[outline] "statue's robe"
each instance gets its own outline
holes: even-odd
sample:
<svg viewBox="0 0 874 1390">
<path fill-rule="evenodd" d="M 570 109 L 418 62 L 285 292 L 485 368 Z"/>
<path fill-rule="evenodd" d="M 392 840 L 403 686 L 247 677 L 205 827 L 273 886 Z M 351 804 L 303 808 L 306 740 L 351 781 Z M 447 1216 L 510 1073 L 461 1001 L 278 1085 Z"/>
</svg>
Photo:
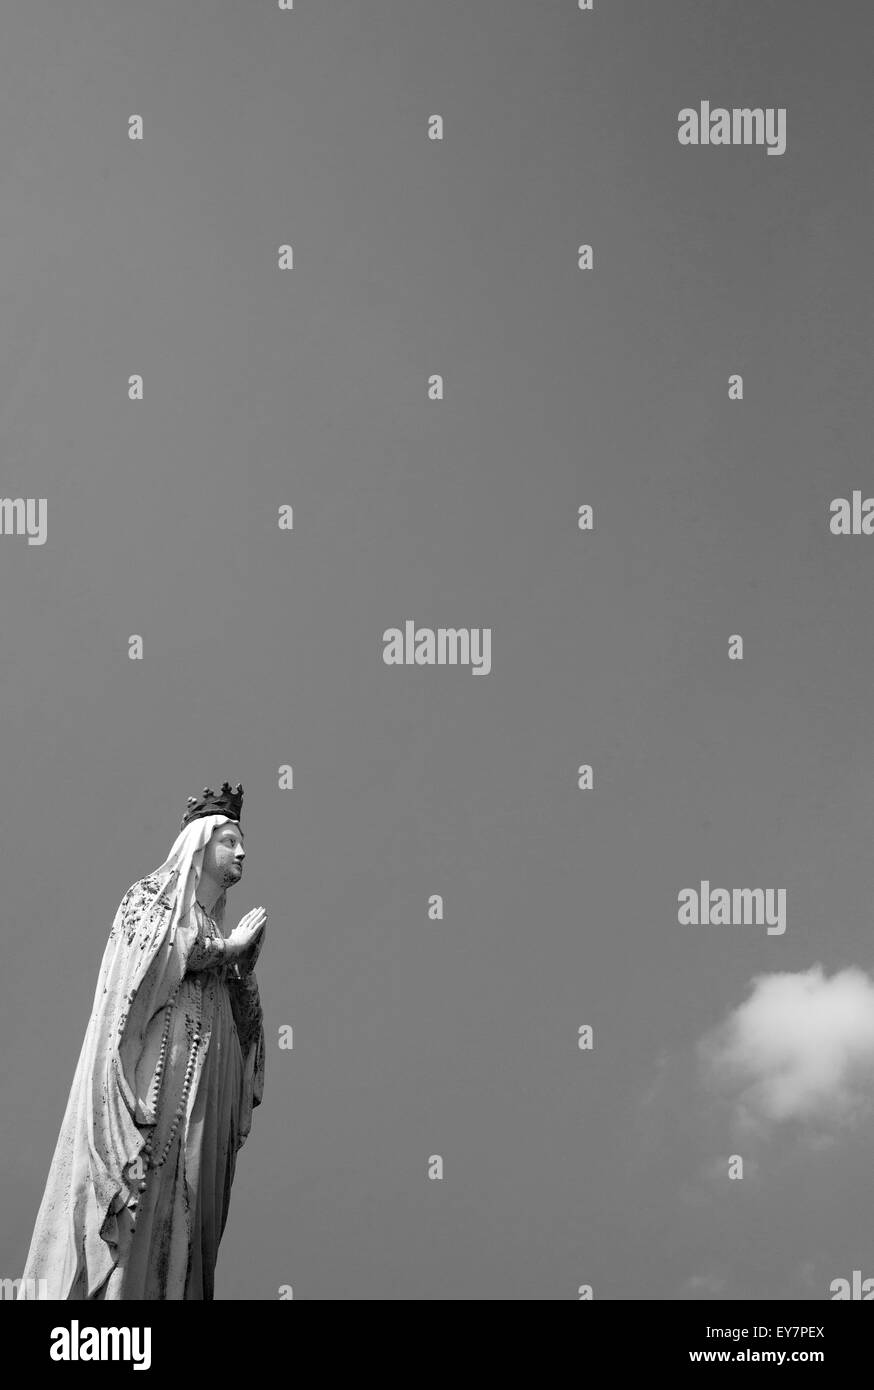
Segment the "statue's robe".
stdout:
<svg viewBox="0 0 874 1390">
<path fill-rule="evenodd" d="M 253 1108 L 262 1098 L 265 1054 L 262 1012 L 255 977 L 224 963 L 194 969 L 194 961 L 206 958 L 207 919 L 196 904 L 182 913 L 177 869 L 143 878 L 129 888 L 117 911 L 102 962 L 94 1003 L 18 1294 L 25 1298 L 45 1280 L 43 1296 L 58 1300 L 212 1299 L 216 1255 L 227 1217 L 237 1152 L 249 1134 Z M 164 1166 L 145 1172 L 145 1192 L 137 1191 L 145 1166 L 144 1143 L 151 1134 L 156 1157 L 162 1152 L 177 1110 L 198 1017 L 201 1037 L 184 1115 Z M 157 1104 L 151 1092 L 169 1000 L 177 986 L 162 1084 Z M 128 1205 L 133 1198 L 139 1202 L 134 1225 Z"/>
</svg>

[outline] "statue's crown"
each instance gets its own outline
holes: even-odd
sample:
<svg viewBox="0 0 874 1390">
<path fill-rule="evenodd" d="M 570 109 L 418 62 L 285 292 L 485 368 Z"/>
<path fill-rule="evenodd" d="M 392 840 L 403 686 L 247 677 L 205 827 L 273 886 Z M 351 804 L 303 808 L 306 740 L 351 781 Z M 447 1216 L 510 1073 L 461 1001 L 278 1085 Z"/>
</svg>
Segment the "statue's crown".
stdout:
<svg viewBox="0 0 874 1390">
<path fill-rule="evenodd" d="M 199 797 L 189 797 L 187 808 L 180 827 L 182 829 L 194 819 L 212 815 L 223 815 L 235 821 L 240 821 L 243 792 L 242 783 L 233 788 L 226 780 L 218 793 L 206 786 Z"/>
</svg>

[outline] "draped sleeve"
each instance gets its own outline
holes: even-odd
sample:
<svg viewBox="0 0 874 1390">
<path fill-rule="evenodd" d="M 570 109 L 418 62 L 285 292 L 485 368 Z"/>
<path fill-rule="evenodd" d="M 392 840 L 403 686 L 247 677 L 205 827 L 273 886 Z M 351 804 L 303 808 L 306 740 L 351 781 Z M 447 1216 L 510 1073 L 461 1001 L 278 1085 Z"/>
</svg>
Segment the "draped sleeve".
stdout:
<svg viewBox="0 0 874 1390">
<path fill-rule="evenodd" d="M 236 977 L 229 968 L 227 980 L 232 1010 L 243 1056 L 244 1070 L 239 1122 L 239 1144 L 241 1147 L 250 1132 L 253 1108 L 260 1104 L 263 1096 L 266 1052 L 262 1010 L 258 985 L 253 972 Z"/>
<path fill-rule="evenodd" d="M 255 945 L 235 960 L 228 961 L 224 950 L 214 937 L 204 936 L 199 932 L 187 951 L 186 970 L 189 974 L 218 968 L 227 989 L 232 1013 L 243 1060 L 243 1079 L 238 1116 L 239 1148 L 250 1132 L 253 1109 L 263 1098 L 265 1063 L 265 1042 L 262 1009 L 258 984 L 253 969 L 263 941 L 263 935 Z"/>
</svg>

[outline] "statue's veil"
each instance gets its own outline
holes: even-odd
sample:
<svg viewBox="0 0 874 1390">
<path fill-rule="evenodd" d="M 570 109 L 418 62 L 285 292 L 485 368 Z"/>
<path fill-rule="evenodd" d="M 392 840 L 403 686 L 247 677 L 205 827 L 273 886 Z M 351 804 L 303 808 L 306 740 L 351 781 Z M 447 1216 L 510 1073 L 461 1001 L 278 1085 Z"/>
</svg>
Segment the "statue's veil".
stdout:
<svg viewBox="0 0 874 1390">
<path fill-rule="evenodd" d="M 197 817 L 181 830 L 161 866 L 129 888 L 117 910 L 102 961 L 93 1006 L 33 1238 L 19 1297 L 26 1296 L 24 1283 L 35 1274 L 47 1277 L 49 1299 L 93 1298 L 117 1262 L 122 1235 L 117 1217 L 132 1195 L 130 1169 L 145 1145 L 144 1128 L 157 1121 L 135 1083 L 150 1026 L 172 998 L 186 971 L 188 956 L 199 930 L 190 913 L 200 880 L 204 850 L 216 827 L 232 819 L 222 814 Z M 212 913 L 223 934 L 225 895 L 222 891 Z"/>
<path fill-rule="evenodd" d="M 175 921 L 188 923 L 193 900 L 196 896 L 201 874 L 204 851 L 216 828 L 230 819 L 224 815 L 211 815 L 198 818 L 188 823 L 180 832 L 173 844 L 164 862 L 154 871 L 156 876 L 164 877 L 174 873 L 179 895 L 178 912 L 175 916 Z M 223 891 L 217 900 L 212 914 L 221 931 L 223 927 L 226 895 Z"/>
</svg>

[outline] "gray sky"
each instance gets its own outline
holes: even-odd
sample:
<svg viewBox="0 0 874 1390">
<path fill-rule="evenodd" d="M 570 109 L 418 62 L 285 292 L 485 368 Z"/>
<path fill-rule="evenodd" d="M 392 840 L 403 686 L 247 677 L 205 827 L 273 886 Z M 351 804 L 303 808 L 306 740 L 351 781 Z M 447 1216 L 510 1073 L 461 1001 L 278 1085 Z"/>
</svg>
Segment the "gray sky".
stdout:
<svg viewBox="0 0 874 1390">
<path fill-rule="evenodd" d="M 694 1071 L 697 1044 L 747 999 L 755 975 L 873 966 L 872 538 L 831 536 L 830 499 L 874 490 L 871 468 L 871 8 L 860 1 L 598 0 L 591 15 L 568 0 L 298 0 L 292 14 L 241 0 L 48 0 L 7 13 L 0 59 L 0 437 L 3 495 L 48 498 L 48 543 L 0 536 L 3 893 L 1 1275 L 20 1274 L 88 1017 L 102 951 L 121 895 L 165 858 L 190 793 L 242 780 L 248 867 L 228 916 L 264 903 L 271 919 L 259 969 L 269 1043 L 265 1097 L 241 1156 L 217 1272 L 216 1297 L 342 1299 L 568 1299 L 590 1282 L 598 1299 L 827 1297 L 833 1277 L 873 1273 L 869 1056 L 862 1045 L 852 1118 L 766 1124 L 743 1138 Z M 492 672 L 384 666 L 381 633 L 409 619 L 423 626 L 492 627 Z M 680 147 L 677 112 L 701 102 L 787 108 L 788 149 Z M 716 886 L 786 888 L 788 930 L 678 925 L 677 892 L 706 878 Z M 749 1160 L 742 1183 L 724 1177 L 731 1152 Z M 443 403 L 424 398 L 431 372 L 447 379 Z M 577 531 L 577 506 L 594 505 L 595 532 Z M 594 271 L 576 269 L 579 243 L 594 245 Z M 428 922 L 430 894 L 445 895 L 445 921 Z M 295 270 L 277 270 L 277 246 L 294 245 Z M 446 120 L 442 144 L 425 138 L 432 112 Z M 594 791 L 576 790 L 581 762 L 594 765 Z M 144 375 L 145 400 L 126 399 L 130 374 Z M 126 138 L 131 113 L 144 116 L 143 144 Z M 744 661 L 727 660 L 729 634 L 744 636 Z M 731 373 L 744 374 L 744 402 L 728 401 Z M 276 528 L 281 504 L 295 507 L 294 532 Z M 445 1180 L 427 1180 L 430 1154 L 444 1156 Z M 144 636 L 144 661 L 127 659 L 131 633 Z M 594 1051 L 576 1048 L 581 1024 L 594 1026 Z M 294 765 L 294 791 L 276 787 L 282 763 Z M 275 1046 L 284 1023 L 294 1025 L 294 1051 Z"/>
</svg>

